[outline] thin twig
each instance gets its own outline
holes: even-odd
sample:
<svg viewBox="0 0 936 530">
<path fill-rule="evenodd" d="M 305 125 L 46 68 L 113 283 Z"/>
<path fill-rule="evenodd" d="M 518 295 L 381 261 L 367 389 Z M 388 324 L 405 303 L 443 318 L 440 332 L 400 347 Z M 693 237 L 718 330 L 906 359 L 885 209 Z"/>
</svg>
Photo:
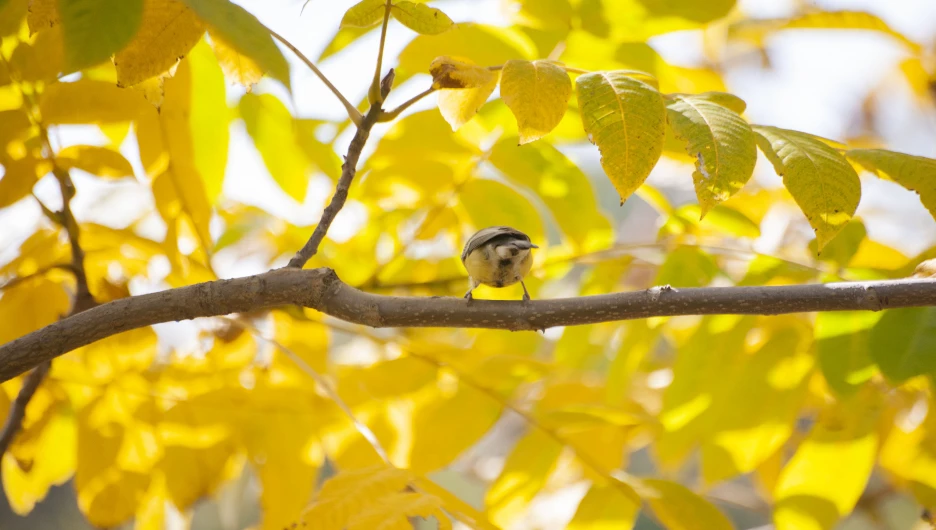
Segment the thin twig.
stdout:
<svg viewBox="0 0 936 530">
<path fill-rule="evenodd" d="M 17 396 L 11 405 L 7 419 L 0 434 L 0 455 L 5 454 L 16 435 L 20 431 L 25 415 L 26 407 L 30 401 L 49 370 L 51 365 L 51 361 L 47 361 L 42 363 L 30 372 L 24 379 L 23 384 Z"/>
<path fill-rule="evenodd" d="M 282 36 L 267 27 L 266 29 L 272 36 L 278 40 L 288 48 L 308 66 L 313 72 L 331 91 L 340 101 L 345 108 L 351 121 L 358 126 L 362 123 L 363 117 L 362 115 L 327 78 L 316 66 L 316 65 L 292 44 Z"/>
<path fill-rule="evenodd" d="M 381 30 L 378 54 L 373 80 L 368 92 L 368 99 L 372 106 L 379 106 L 383 102 L 385 95 L 381 93 L 380 80 L 381 82 L 382 61 L 384 53 L 386 37 L 390 14 L 392 5 L 390 0 L 386 0 L 385 9 Z"/>
<path fill-rule="evenodd" d="M 8 290 L 15 287 L 20 284 L 41 276 L 43 276 L 54 270 L 61 270 L 74 271 L 74 266 L 70 263 L 66 263 L 64 264 L 56 264 L 41 268 L 32 273 L 22 276 L 13 277 L 5 283 L 0 286 L 0 291 Z"/>
<path fill-rule="evenodd" d="M 380 105 L 375 105 L 368 111 L 351 141 L 342 168 L 342 172 L 334 194 L 322 215 L 310 238 L 306 243 L 287 264 L 287 268 L 301 268 L 315 255 L 331 224 L 343 206 L 347 198 L 351 184 L 356 173 L 356 167 L 371 130 L 376 123 L 381 112 Z"/>
<path fill-rule="evenodd" d="M 435 87 L 430 87 L 430 88 L 420 93 L 391 111 L 383 111 L 379 117 L 377 122 L 385 122 L 390 121 L 398 117 L 401 113 L 414 104 L 435 91 Z"/>
</svg>

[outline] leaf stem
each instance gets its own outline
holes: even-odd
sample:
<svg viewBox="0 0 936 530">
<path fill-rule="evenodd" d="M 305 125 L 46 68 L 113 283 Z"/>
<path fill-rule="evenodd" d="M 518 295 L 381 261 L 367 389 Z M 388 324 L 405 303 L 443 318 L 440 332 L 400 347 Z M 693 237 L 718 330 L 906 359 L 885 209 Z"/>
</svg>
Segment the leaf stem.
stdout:
<svg viewBox="0 0 936 530">
<path fill-rule="evenodd" d="M 362 113 L 344 97 L 344 96 L 327 78 L 316 66 L 313 62 L 309 59 L 291 43 L 283 37 L 271 29 L 266 26 L 266 30 L 275 38 L 287 47 L 309 67 L 313 72 L 331 91 L 340 101 L 345 108 L 351 121 L 356 125 L 360 126 L 363 119 Z"/>
<path fill-rule="evenodd" d="M 368 97 L 369 101 L 372 105 L 379 106 L 383 102 L 384 96 L 381 92 L 380 82 L 382 67 L 382 61 L 384 53 L 386 37 L 390 14 L 392 5 L 390 0 L 386 0 L 385 9 L 381 30 L 378 55 L 372 83 L 368 92 Z"/>
<path fill-rule="evenodd" d="M 430 88 L 418 94 L 391 111 L 381 111 L 381 112 L 377 120 L 379 122 L 387 122 L 392 120 L 399 116 L 401 113 L 414 104 L 432 93 L 436 90 L 434 87 L 430 87 Z"/>
</svg>

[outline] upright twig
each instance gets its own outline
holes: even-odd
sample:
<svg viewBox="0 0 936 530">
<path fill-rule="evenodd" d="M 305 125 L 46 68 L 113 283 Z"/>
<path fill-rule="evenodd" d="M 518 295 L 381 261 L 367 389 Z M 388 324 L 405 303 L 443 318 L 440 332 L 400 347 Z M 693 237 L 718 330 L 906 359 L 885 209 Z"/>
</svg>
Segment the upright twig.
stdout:
<svg viewBox="0 0 936 530">
<path fill-rule="evenodd" d="M 283 37 L 269 28 L 265 28 L 269 33 L 288 48 L 308 66 L 313 72 L 330 90 L 339 100 L 345 108 L 351 121 L 356 125 L 360 126 L 363 119 L 362 115 L 353 104 L 350 103 L 344 96 L 327 78 L 317 67 L 317 66 L 300 51 L 296 47 Z"/>
<path fill-rule="evenodd" d="M 379 105 L 374 105 L 364 117 L 349 145 L 342 168 L 342 172 L 334 194 L 324 211 L 310 238 L 288 263 L 286 267 L 301 268 L 317 253 L 320 244 L 334 219 L 343 206 L 347 198 L 350 186 L 356 173 L 356 167 L 371 130 L 376 123 L 381 111 Z"/>
<path fill-rule="evenodd" d="M 386 96 L 381 90 L 382 60 L 384 53 L 386 37 L 390 14 L 392 6 L 391 0 L 386 0 L 385 9 L 381 30 L 378 54 L 373 80 L 368 92 L 368 99 L 372 106 L 380 106 Z"/>
</svg>

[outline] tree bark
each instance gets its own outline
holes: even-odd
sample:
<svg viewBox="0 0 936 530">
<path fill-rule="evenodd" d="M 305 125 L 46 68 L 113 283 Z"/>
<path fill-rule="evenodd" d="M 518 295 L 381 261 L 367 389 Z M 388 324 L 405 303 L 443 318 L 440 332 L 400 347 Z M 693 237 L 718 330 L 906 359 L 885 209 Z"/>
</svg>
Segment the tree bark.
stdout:
<svg viewBox="0 0 936 530">
<path fill-rule="evenodd" d="M 448 327 L 526 330 L 663 316 L 721 314 L 756 314 L 767 315 L 818 311 L 869 310 L 936 305 L 936 279 L 916 279 L 759 287 L 716 287 L 680 289 L 663 286 L 640 291 L 550 300 L 518 301 L 465 300 L 453 297 L 414 297 L 384 296 L 363 292 L 342 282 L 331 268 L 305 269 L 284 268 L 248 277 L 215 281 L 112 301 L 68 317 L 0 347 L 0 381 L 4 381 L 69 351 L 124 331 L 164 322 L 230 314 L 288 305 L 305 306 L 342 320 L 372 327 Z"/>
</svg>

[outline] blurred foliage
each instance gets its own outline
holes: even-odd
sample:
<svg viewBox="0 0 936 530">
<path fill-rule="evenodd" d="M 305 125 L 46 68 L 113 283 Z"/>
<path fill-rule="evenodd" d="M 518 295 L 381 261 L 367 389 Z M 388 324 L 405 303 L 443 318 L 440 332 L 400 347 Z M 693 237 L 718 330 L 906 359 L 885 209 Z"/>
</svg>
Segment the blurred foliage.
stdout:
<svg viewBox="0 0 936 530">
<path fill-rule="evenodd" d="M 28 514 L 54 485 L 73 479 L 80 510 L 94 526 L 154 529 L 249 472 L 260 483 L 261 528 L 410 528 L 413 517 L 447 529 L 454 519 L 472 528 L 533 528 L 544 503 L 569 508 L 549 527 L 732 529 L 742 513 L 782 529 L 831 529 L 844 518 L 871 518 L 870 528 L 897 528 L 880 515 L 885 500 L 910 495 L 920 506 L 936 508 L 936 424 L 931 385 L 936 318 L 931 308 L 812 315 L 675 317 L 599 324 L 524 334 L 497 331 L 409 329 L 375 331 L 337 322 L 309 310 L 286 308 L 196 322 L 197 345 L 171 348 L 153 328 L 125 332 L 59 357 L 27 409 L 23 429 L 0 464 L 4 491 L 17 514 Z M 899 71 L 923 109 L 933 108 L 934 54 L 867 13 L 810 11 L 784 20 L 747 20 L 731 0 L 507 0 L 513 20 L 508 28 L 460 22 L 421 2 L 393 2 L 392 18 L 419 33 L 389 65 L 397 68 L 397 82 L 431 72 L 440 110 L 404 113 L 366 154 L 349 198 L 360 227 L 349 238 L 327 238 L 309 266 L 333 268 L 350 284 L 385 294 L 461 295 L 466 277 L 457 256 L 466 236 L 487 225 L 504 224 L 523 230 L 540 246 L 529 286 L 534 298 L 600 294 L 653 286 L 763 285 L 904 277 L 936 249 L 912 258 L 869 236 L 863 221 L 853 217 L 860 198 L 859 176 L 887 178 L 915 192 L 936 215 L 936 162 L 866 145 L 848 145 L 800 132 L 746 122 L 744 101 L 725 92 L 718 50 L 763 48 L 773 34 L 792 29 L 854 29 L 886 34 L 908 49 Z M 316 176 L 338 179 L 348 120 L 336 123 L 296 116 L 282 89 L 289 89 L 288 63 L 256 17 L 227 0 L 62 1 L 0 0 L 0 208 L 39 201 L 33 190 L 57 166 L 109 183 L 138 186 L 152 201 L 120 226 L 81 222 L 89 286 L 98 302 L 219 278 L 216 268 L 243 260 L 269 267 L 282 265 L 312 231 L 259 208 L 230 201 L 223 192 L 232 123 L 241 122 L 285 200 L 304 201 Z M 26 334 L 68 314 L 75 285 L 67 239 L 56 223 L 43 222 L 0 266 L 0 344 Z M 712 64 L 691 68 L 669 64 L 645 40 L 684 29 L 704 31 Z M 336 56 L 382 21 L 384 0 L 365 0 L 350 8 L 321 57 Z M 602 209 L 615 188 L 622 199 L 652 208 L 657 231 L 638 243 L 621 233 L 621 216 Z M 645 181 L 662 154 L 696 190 L 699 203 L 677 204 Z M 50 153 L 42 138 L 75 124 L 100 130 L 101 145 L 61 145 Z M 757 147 L 773 165 L 786 187 L 765 189 L 752 182 Z M 566 148 L 591 141 L 599 147 L 603 171 L 575 160 Z M 0 420 L 23 383 L 21 377 L 0 385 Z M 480 289 L 480 297 L 515 299 L 520 289 Z M 499 83 L 501 99 L 488 100 Z"/>
</svg>

